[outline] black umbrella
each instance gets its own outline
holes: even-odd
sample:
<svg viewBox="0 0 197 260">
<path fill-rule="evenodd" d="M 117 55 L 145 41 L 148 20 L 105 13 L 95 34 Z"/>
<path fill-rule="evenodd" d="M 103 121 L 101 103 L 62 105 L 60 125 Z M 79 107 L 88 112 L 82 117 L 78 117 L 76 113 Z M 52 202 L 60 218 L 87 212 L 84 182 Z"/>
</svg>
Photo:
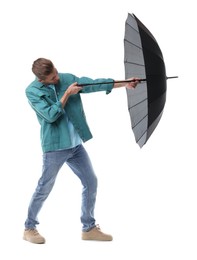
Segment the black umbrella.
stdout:
<svg viewBox="0 0 197 260">
<path fill-rule="evenodd" d="M 166 74 L 163 56 L 158 44 L 153 36 L 150 32 L 140 21 L 134 14 L 128 14 L 125 26 L 124 49 L 125 78 L 127 79 L 134 76 L 140 78 L 141 82 L 135 90 L 126 89 L 127 93 L 128 106 L 132 127 L 136 141 L 141 148 L 145 144 L 155 129 L 161 118 L 165 104 L 166 98 L 166 80 L 170 78 L 175 78 L 177 77 L 167 77 Z M 109 82 L 105 82 L 101 84 L 109 84 Z M 93 84 L 83 84 L 84 86 Z M 121 82 L 127 82 L 126 80 Z"/>
<path fill-rule="evenodd" d="M 134 14 L 128 14 L 125 26 L 125 36 L 124 40 L 125 60 L 124 59 L 125 67 L 125 77 L 128 78 L 134 75 L 137 77 L 146 79 L 133 91 L 127 88 L 128 105 L 132 127 L 136 141 L 141 148 L 145 144 L 155 129 L 161 118 L 166 100 L 166 93 L 167 87 L 166 80 L 170 78 L 177 78 L 175 77 L 166 77 L 166 73 L 164 61 L 162 53 L 158 44 L 154 37 L 151 33 Z"/>
</svg>

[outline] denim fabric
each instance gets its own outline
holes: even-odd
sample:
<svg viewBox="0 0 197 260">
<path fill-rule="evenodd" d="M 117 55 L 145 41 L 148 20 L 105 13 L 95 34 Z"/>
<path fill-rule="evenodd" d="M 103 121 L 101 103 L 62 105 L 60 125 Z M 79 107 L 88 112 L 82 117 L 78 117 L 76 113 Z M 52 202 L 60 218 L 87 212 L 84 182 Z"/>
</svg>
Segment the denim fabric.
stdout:
<svg viewBox="0 0 197 260">
<path fill-rule="evenodd" d="M 38 182 L 38 184 L 30 202 L 28 210 L 28 216 L 25 222 L 25 228 L 35 228 L 37 224 L 39 224 L 37 216 L 42 207 L 45 200 L 46 200 L 52 189 L 56 179 L 58 172 L 65 162 L 79 178 L 81 181 L 83 187 L 82 194 L 81 220 L 82 224 L 82 230 L 87 231 L 95 226 L 94 212 L 97 190 L 97 178 L 92 167 L 91 162 L 87 153 L 82 144 L 77 147 L 53 152 L 48 152 L 43 154 L 43 166 L 42 175 Z"/>
</svg>

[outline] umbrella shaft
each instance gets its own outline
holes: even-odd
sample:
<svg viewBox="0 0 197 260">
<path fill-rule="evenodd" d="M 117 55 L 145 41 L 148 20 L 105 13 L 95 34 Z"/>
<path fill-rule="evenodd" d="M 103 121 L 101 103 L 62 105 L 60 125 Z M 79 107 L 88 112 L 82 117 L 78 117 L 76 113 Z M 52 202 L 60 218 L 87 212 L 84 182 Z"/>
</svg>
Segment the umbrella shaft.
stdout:
<svg viewBox="0 0 197 260">
<path fill-rule="evenodd" d="M 107 82 L 97 83 L 99 82 L 95 83 L 90 83 L 78 84 L 78 86 L 82 86 L 95 85 L 106 84 L 121 83 L 126 83 L 133 82 L 136 80 L 124 80 L 120 81 L 113 81 Z M 140 79 L 139 81 L 141 82 L 142 81 L 146 81 L 146 79 Z"/>
<path fill-rule="evenodd" d="M 99 82 L 95 83 L 87 83 L 79 84 L 77 85 L 82 87 L 83 86 L 95 85 L 106 84 L 121 83 L 126 83 L 133 82 L 136 80 L 124 80 L 120 81 L 113 81 L 107 82 L 97 83 Z M 178 76 L 174 76 L 170 77 L 166 77 L 166 79 L 169 79 L 178 78 Z M 146 79 L 140 79 L 139 82 L 147 81 L 146 80 Z"/>
<path fill-rule="evenodd" d="M 170 77 L 166 77 L 166 79 L 169 79 L 178 78 L 178 76 L 172 76 Z"/>
</svg>

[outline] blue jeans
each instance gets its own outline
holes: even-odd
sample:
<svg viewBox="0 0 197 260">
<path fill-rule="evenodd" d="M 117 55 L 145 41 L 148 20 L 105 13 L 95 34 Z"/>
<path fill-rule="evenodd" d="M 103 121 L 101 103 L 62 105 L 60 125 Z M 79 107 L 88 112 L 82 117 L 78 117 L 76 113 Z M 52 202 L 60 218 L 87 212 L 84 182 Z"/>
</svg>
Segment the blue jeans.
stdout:
<svg viewBox="0 0 197 260">
<path fill-rule="evenodd" d="M 56 179 L 58 172 L 65 162 L 79 178 L 81 181 L 83 187 L 82 192 L 81 220 L 82 224 L 82 230 L 87 231 L 94 227 L 95 227 L 95 223 L 94 212 L 96 197 L 97 189 L 97 179 L 93 170 L 91 162 L 88 155 L 86 151 L 82 145 L 79 145 L 74 148 L 56 151 L 54 152 L 48 152 L 43 154 L 43 164 L 42 175 L 38 182 L 38 184 L 30 202 L 28 210 L 28 216 L 25 222 L 25 228 L 29 229 L 36 228 L 36 225 L 39 224 L 37 216 L 42 207 L 45 200 L 46 200 L 52 189 Z"/>
</svg>

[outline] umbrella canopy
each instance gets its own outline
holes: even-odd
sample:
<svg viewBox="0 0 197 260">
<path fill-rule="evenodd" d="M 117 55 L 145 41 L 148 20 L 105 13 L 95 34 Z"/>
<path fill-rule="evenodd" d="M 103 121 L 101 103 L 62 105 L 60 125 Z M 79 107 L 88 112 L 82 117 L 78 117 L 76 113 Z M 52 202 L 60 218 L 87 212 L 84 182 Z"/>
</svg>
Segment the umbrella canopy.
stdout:
<svg viewBox="0 0 197 260">
<path fill-rule="evenodd" d="M 129 78 L 133 76 L 146 79 L 146 81 L 142 81 L 134 91 L 127 89 L 127 93 L 128 107 L 131 119 L 132 128 L 135 136 L 136 141 L 141 148 L 145 144 L 153 132 L 161 118 L 165 104 L 166 98 L 166 75 L 165 66 L 162 53 L 155 39 L 151 33 L 134 14 L 128 14 L 125 26 L 124 51 L 125 77 Z"/>
</svg>

